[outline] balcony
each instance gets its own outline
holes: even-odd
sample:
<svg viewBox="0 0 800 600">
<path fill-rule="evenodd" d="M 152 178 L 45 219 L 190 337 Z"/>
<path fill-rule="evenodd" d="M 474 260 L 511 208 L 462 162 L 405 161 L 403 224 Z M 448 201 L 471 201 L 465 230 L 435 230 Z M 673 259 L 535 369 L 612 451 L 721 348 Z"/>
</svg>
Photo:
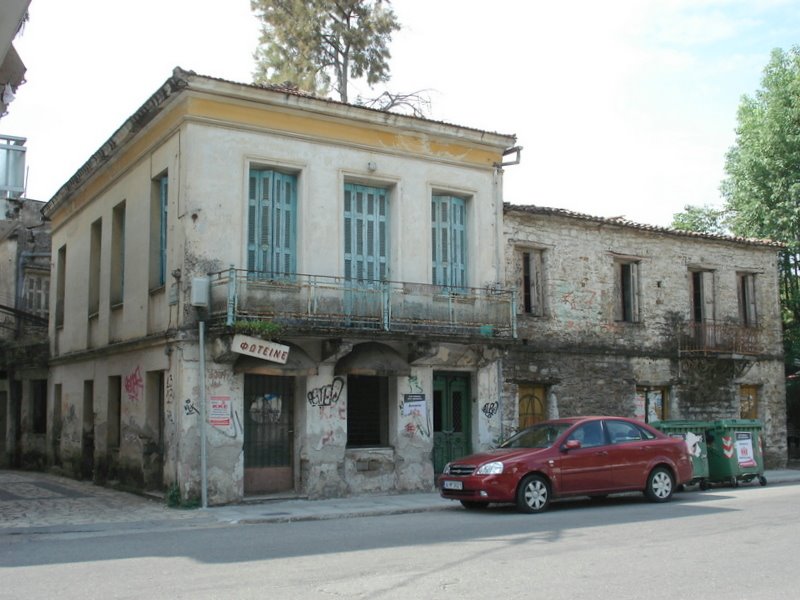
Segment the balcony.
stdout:
<svg viewBox="0 0 800 600">
<path fill-rule="evenodd" d="M 348 280 L 340 277 L 294 274 L 271 278 L 270 274 L 232 269 L 210 274 L 211 292 L 210 320 L 212 324 L 230 326 L 241 320 L 268 320 L 296 332 L 319 334 L 349 334 L 380 333 L 418 335 L 445 338 L 480 338 L 513 339 L 516 334 L 514 293 L 508 290 L 493 288 L 453 288 L 428 284 L 388 281 Z"/>
<path fill-rule="evenodd" d="M 755 355 L 762 354 L 764 350 L 761 340 L 761 330 L 757 327 L 729 323 L 708 322 L 704 323 L 689 323 L 679 333 L 679 354 L 716 356 L 723 355 Z"/>
</svg>

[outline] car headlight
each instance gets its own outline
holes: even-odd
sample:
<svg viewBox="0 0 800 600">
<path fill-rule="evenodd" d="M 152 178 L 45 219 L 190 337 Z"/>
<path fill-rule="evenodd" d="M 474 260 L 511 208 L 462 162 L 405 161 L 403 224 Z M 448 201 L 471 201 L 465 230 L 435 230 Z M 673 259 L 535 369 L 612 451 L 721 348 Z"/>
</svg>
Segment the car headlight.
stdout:
<svg viewBox="0 0 800 600">
<path fill-rule="evenodd" d="M 447 463 L 444 467 L 442 474 L 446 474 L 444 475 L 450 474 L 450 471 L 451 463 Z"/>
<path fill-rule="evenodd" d="M 501 474 L 503 471 L 503 462 L 491 462 L 485 464 L 478 468 L 475 472 L 476 475 L 492 475 Z"/>
</svg>

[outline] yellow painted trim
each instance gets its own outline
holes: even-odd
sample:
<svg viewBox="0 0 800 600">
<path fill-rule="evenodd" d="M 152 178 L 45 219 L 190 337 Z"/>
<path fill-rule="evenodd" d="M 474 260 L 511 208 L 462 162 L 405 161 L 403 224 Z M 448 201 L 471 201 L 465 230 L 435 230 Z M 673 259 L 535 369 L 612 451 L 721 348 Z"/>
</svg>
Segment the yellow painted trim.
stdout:
<svg viewBox="0 0 800 600">
<path fill-rule="evenodd" d="M 56 229 L 99 195 L 123 173 L 132 167 L 139 161 L 154 151 L 157 145 L 166 140 L 169 132 L 178 127 L 187 113 L 187 108 L 185 97 L 174 107 L 164 113 L 157 122 L 124 148 L 118 155 L 112 156 L 108 162 L 97 168 L 84 185 L 72 198 L 70 202 L 63 206 L 53 214 L 51 219 L 52 229 Z"/>
<path fill-rule="evenodd" d="M 441 141 L 418 132 L 411 133 L 392 131 L 391 127 L 382 127 L 353 123 L 347 123 L 331 118 L 325 118 L 304 111 L 227 102 L 205 97 L 191 97 L 188 101 L 188 116 L 211 119 L 236 125 L 262 128 L 334 143 L 347 144 L 373 148 L 378 151 L 395 151 L 460 162 L 470 166 L 490 167 L 501 160 L 503 154 L 473 145 L 449 141 Z"/>
<path fill-rule="evenodd" d="M 383 152 L 395 152 L 456 162 L 471 167 L 490 168 L 502 159 L 502 153 L 475 144 L 439 139 L 434 135 L 428 136 L 421 132 L 400 132 L 390 126 L 384 127 L 353 122 L 344 122 L 346 118 L 325 117 L 299 109 L 260 105 L 185 94 L 174 104 L 157 116 L 155 124 L 148 124 L 144 132 L 93 172 L 81 190 L 73 195 L 71 200 L 52 215 L 52 227 L 55 231 L 74 214 L 99 195 L 119 177 L 147 155 L 186 119 L 208 120 L 231 127 L 262 129 L 313 140 L 322 140 L 329 143 L 351 145 Z"/>
</svg>

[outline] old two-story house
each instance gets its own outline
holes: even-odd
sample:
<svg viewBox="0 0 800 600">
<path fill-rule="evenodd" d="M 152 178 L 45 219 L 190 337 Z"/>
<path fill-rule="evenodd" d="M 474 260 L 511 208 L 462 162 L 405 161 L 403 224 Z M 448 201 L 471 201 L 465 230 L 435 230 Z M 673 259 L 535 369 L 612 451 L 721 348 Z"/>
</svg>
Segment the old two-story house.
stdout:
<svg viewBox="0 0 800 600">
<path fill-rule="evenodd" d="M 517 290 L 518 344 L 503 359 L 506 401 L 502 412 L 510 427 L 522 426 L 548 417 L 588 414 L 626 415 L 650 422 L 667 419 L 705 420 L 755 418 L 763 422 L 762 439 L 767 465 L 778 468 L 786 463 L 786 407 L 777 261 L 780 245 L 772 242 L 690 233 L 541 207 L 505 205 L 506 264 L 509 285 Z"/>
<path fill-rule="evenodd" d="M 147 489 L 176 489 L 184 499 L 198 497 L 206 488 L 211 505 L 268 493 L 294 493 L 311 497 L 433 489 L 434 475 L 449 458 L 469 452 L 491 435 L 480 407 L 495 400 L 501 389 L 500 350 L 514 334 L 513 294 L 504 289 L 502 166 L 504 156 L 515 151 L 513 137 L 314 98 L 292 89 L 239 84 L 178 69 L 51 198 L 43 212 L 52 222 L 53 250 L 49 421 L 60 461 L 99 480 L 116 480 Z"/>
<path fill-rule="evenodd" d="M 40 212 L 44 203 L 23 197 L 26 148 L 24 138 L 0 135 L 0 466 L 44 467 L 47 461 L 46 444 L 48 338 L 47 334 L 50 266 L 50 231 Z"/>
</svg>

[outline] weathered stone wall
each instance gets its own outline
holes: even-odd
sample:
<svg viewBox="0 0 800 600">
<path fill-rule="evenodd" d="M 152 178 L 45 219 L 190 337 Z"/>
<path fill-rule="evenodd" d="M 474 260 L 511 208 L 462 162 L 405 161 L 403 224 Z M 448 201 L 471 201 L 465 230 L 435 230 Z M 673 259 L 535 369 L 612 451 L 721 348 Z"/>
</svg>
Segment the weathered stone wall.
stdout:
<svg viewBox="0 0 800 600">
<path fill-rule="evenodd" d="M 622 224 L 616 221 L 572 215 L 564 211 L 528 209 L 506 210 L 507 270 L 511 283 L 522 290 L 521 252 L 542 251 L 543 316 L 519 314 L 518 329 L 521 345 L 511 349 L 504 360 L 506 389 L 513 398 L 519 383 L 545 384 L 557 402 L 550 408 L 561 416 L 593 414 L 635 415 L 636 386 L 660 386 L 669 390 L 669 418 L 690 419 L 740 418 L 739 387 L 752 384 L 759 389 L 758 415 L 763 424 L 766 457 L 770 466 L 780 466 L 786 462 L 785 394 L 775 246 L 740 241 L 683 235 L 665 230 Z M 740 325 L 737 273 L 754 273 L 758 324 L 747 332 L 754 333 L 760 347 L 756 355 L 735 355 L 729 351 L 690 356 L 679 352 L 677 330 L 692 320 L 691 271 L 709 271 L 712 301 L 705 305 L 710 319 L 717 323 Z M 615 288 L 614 264 L 621 259 L 638 264 L 638 314 L 629 322 L 614 319 L 619 290 Z"/>
</svg>

